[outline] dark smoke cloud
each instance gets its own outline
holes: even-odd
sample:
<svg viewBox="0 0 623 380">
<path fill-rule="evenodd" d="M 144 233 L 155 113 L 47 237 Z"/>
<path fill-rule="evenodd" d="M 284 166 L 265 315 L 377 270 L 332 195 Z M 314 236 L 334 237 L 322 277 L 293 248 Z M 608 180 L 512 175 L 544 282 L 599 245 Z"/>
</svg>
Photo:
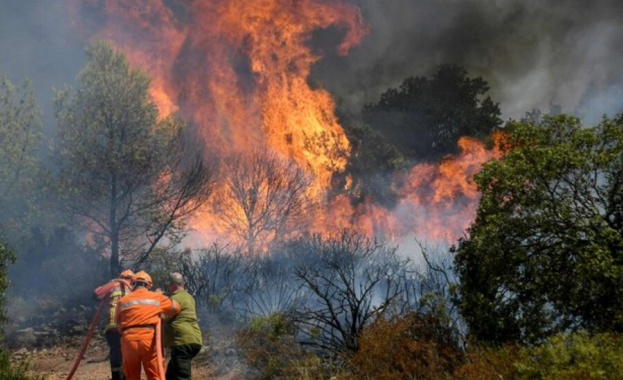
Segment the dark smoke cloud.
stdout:
<svg viewBox="0 0 623 380">
<path fill-rule="evenodd" d="M 428 75 L 438 64 L 451 63 L 464 65 L 472 76 L 481 76 L 490 83 L 493 99 L 500 102 L 504 117 L 517 118 L 536 107 L 546 110 L 552 105 L 561 105 L 563 112 L 575 113 L 591 124 L 604 114 L 613 115 L 623 110 L 623 1 L 617 0 L 461 0 L 351 0 L 360 7 L 371 31 L 366 39 L 346 57 L 338 57 L 328 48 L 320 50 L 328 55 L 315 66 L 312 80 L 337 95 L 339 102 L 356 113 L 363 104 L 375 101 L 386 88 L 398 86 L 407 76 Z M 83 62 L 83 42 L 71 28 L 73 20 L 67 19 L 69 0 L 3 0 L 0 6 L 0 71 L 15 81 L 25 77 L 31 78 L 36 88 L 48 128 L 53 122 L 51 111 L 52 88 L 72 82 Z M 319 43 L 335 44 L 335 38 L 324 37 Z"/>
<path fill-rule="evenodd" d="M 464 65 L 472 76 L 482 76 L 492 87 L 491 94 L 495 100 L 500 102 L 504 117 L 518 118 L 534 107 L 547 111 L 551 105 L 560 105 L 564 112 L 577 114 L 589 122 L 595 122 L 605 113 L 611 115 L 623 111 L 623 0 L 604 0 L 589 2 L 580 0 L 353 0 L 358 3 L 370 28 L 370 33 L 366 40 L 342 62 L 334 57 L 316 67 L 315 77 L 344 99 L 345 103 L 355 109 L 361 104 L 373 101 L 387 88 L 397 86 L 408 76 L 427 75 L 439 64 L 450 63 Z M 331 65 L 339 61 L 340 71 L 335 71 Z"/>
</svg>

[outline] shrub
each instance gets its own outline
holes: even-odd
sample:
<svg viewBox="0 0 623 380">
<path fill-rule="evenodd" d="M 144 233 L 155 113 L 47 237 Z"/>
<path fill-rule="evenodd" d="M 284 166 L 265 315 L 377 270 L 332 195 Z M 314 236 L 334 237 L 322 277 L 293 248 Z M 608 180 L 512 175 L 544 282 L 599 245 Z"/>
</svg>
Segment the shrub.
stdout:
<svg viewBox="0 0 623 380">
<path fill-rule="evenodd" d="M 12 363 L 8 352 L 4 350 L 0 349 L 0 378 L 4 380 L 43 380 L 46 378 L 42 376 L 30 376 L 28 373 L 30 369 L 30 363 L 28 360 L 24 359 L 16 363 Z"/>
<path fill-rule="evenodd" d="M 294 325 L 288 317 L 282 314 L 274 314 L 264 317 L 257 317 L 251 320 L 248 326 L 237 334 L 236 341 L 242 351 L 243 358 L 249 366 L 259 371 L 259 379 L 273 379 L 279 377 L 283 377 L 291 379 L 320 379 L 314 375 L 319 365 L 312 355 L 305 353 L 295 341 L 294 336 L 295 331 Z"/>
<path fill-rule="evenodd" d="M 17 363 L 11 363 L 10 356 L 3 346 L 0 346 L 0 378 L 4 380 L 33 380 L 44 379 L 39 377 L 35 378 L 29 377 L 27 373 L 30 367 L 28 361 L 24 360 Z M 0 243 L 0 330 L 4 330 L 4 326 L 7 321 L 5 309 L 5 293 L 9 285 L 7 273 L 8 266 L 15 262 L 15 257 L 12 251 L 7 248 L 1 240 Z M 0 339 L 2 339 L 4 334 L 0 334 Z"/>
<path fill-rule="evenodd" d="M 520 361 L 520 347 L 513 345 L 509 345 L 498 347 L 474 346 L 470 346 L 465 355 L 465 363 L 461 366 L 455 369 L 453 379 L 460 380 L 484 380 L 495 379 L 516 380 L 520 379 L 517 369 L 516 363 Z"/>
<path fill-rule="evenodd" d="M 592 336 L 585 332 L 580 332 L 568 335 L 558 335 L 548 340 L 545 344 L 532 348 L 525 348 L 522 353 L 522 361 L 518 365 L 518 369 L 521 379 L 590 380 L 623 379 L 623 336 L 605 333 Z"/>
<path fill-rule="evenodd" d="M 494 379 L 521 380 L 525 379 L 534 380 L 602 380 L 623 379 L 623 336 L 619 334 L 600 334 L 592 336 L 585 332 L 569 334 L 560 334 L 549 339 L 541 345 L 530 347 L 520 347 L 513 344 L 495 348 L 487 347 L 471 347 L 467 354 L 467 362 L 455 371 L 454 379 L 465 380 L 483 380 Z"/>
<path fill-rule="evenodd" d="M 463 363 L 463 355 L 452 329 L 441 323 L 440 319 L 434 316 L 412 312 L 405 315 L 388 320 L 380 318 L 370 327 L 364 330 L 361 336 L 359 351 L 350 358 L 354 378 L 361 379 L 397 380 L 406 378 L 429 379 L 450 379 L 454 369 Z"/>
</svg>

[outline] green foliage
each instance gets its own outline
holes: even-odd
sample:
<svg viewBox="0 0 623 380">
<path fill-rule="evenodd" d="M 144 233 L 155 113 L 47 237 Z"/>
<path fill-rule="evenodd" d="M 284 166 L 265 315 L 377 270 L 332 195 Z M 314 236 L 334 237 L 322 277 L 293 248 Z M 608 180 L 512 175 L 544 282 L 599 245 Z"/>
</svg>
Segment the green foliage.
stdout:
<svg viewBox="0 0 623 380">
<path fill-rule="evenodd" d="M 413 312 L 390 320 L 381 317 L 371 326 L 363 331 L 360 340 L 359 351 L 352 356 L 349 361 L 353 369 L 353 379 L 364 379 L 397 380 L 409 378 L 426 379 L 450 379 L 455 368 L 462 364 L 463 356 L 453 331 L 440 320 L 432 316 Z"/>
<path fill-rule="evenodd" d="M 374 129 L 382 133 L 388 141 L 403 150 L 409 157 L 421 160 L 437 159 L 447 154 L 456 152 L 456 143 L 461 136 L 470 136 L 480 138 L 486 137 L 501 124 L 499 107 L 488 97 L 483 97 L 489 89 L 488 84 L 481 78 L 469 78 L 465 69 L 457 66 L 443 65 L 438 68 L 432 78 L 412 77 L 405 79 L 399 88 L 392 88 L 383 93 L 378 103 L 365 106 L 363 111 L 364 121 Z"/>
<path fill-rule="evenodd" d="M 237 334 L 236 341 L 242 350 L 244 359 L 249 366 L 258 370 L 260 379 L 289 378 L 307 378 L 300 374 L 310 372 L 310 366 L 314 367 L 312 357 L 301 349 L 294 339 L 295 326 L 288 317 L 282 314 L 273 314 L 265 317 L 257 317 L 251 320 L 248 326 Z"/>
<path fill-rule="evenodd" d="M 179 241 L 186 217 L 204 203 L 211 189 L 206 186 L 211 174 L 204 166 L 201 157 L 185 168 L 182 164 L 183 142 L 181 121 L 174 116 L 159 120 L 157 108 L 149 96 L 149 79 L 145 74 L 130 67 L 124 55 L 105 42 L 98 42 L 88 46 L 86 64 L 78 76 L 76 89 L 66 88 L 55 95 L 56 114 L 59 126 L 57 143 L 54 153 L 60 167 L 58 179 L 61 200 L 67 212 L 77 217 L 79 222 L 91 232 L 91 242 L 105 246 L 110 256 L 110 274 L 116 277 L 124 260 L 139 266 L 157 245 L 165 241 L 173 245 Z"/>
<path fill-rule="evenodd" d="M 604 121 L 596 127 L 583 128 L 577 118 L 561 115 L 554 117 L 546 117 L 538 124 L 529 122 L 509 123 L 506 127 L 508 151 L 504 159 L 486 164 L 475 179 L 482 194 L 476 218 L 469 231 L 469 237 L 461 240 L 455 249 L 455 267 L 460 280 L 457 289 L 458 306 L 476 340 L 495 342 L 537 342 L 558 332 L 586 329 L 590 331 L 623 331 L 623 284 L 623 117 Z"/>
<path fill-rule="evenodd" d="M 7 270 L 9 265 L 14 263 L 15 257 L 13 253 L 6 246 L 4 242 L 0 241 L 0 340 L 4 338 L 3 330 L 7 320 L 5 306 L 5 295 L 9 284 L 9 280 L 7 274 Z M 8 380 L 41 380 L 44 378 L 33 378 L 28 376 L 28 371 L 30 368 L 29 362 L 24 360 L 17 363 L 12 363 L 10 359 L 10 355 L 0 344 L 0 378 Z"/>
<path fill-rule="evenodd" d="M 467 361 L 455 371 L 454 378 L 460 380 L 480 380 L 501 378 L 511 380 L 592 380 L 623 379 L 623 337 L 619 334 L 599 334 L 592 336 L 585 331 L 576 333 L 555 335 L 537 346 L 506 345 L 497 347 L 473 345 L 467 350 Z"/>
<path fill-rule="evenodd" d="M 545 344 L 532 348 L 523 349 L 521 362 L 517 364 L 520 379 L 540 379 L 573 380 L 577 379 L 592 380 L 623 379 L 623 339 L 620 335 L 606 334 L 599 334 L 595 336 L 589 336 L 585 331 L 569 335 L 557 335 L 548 340 Z"/>
<path fill-rule="evenodd" d="M 29 375 L 29 371 L 31 367 L 28 360 L 24 359 L 16 363 L 12 363 L 10 359 L 10 354 L 6 351 L 0 349 L 0 379 L 5 380 L 43 380 L 46 378 L 42 376 L 33 376 Z"/>
<path fill-rule="evenodd" d="M 7 78 L 0 75 L 0 230 L 5 238 L 10 237 L 12 244 L 14 239 L 22 235 L 35 207 L 36 193 L 39 178 L 40 163 L 37 157 L 37 150 L 39 149 L 42 135 L 42 128 L 39 111 L 36 104 L 32 87 L 29 81 L 25 81 L 16 87 Z"/>
</svg>

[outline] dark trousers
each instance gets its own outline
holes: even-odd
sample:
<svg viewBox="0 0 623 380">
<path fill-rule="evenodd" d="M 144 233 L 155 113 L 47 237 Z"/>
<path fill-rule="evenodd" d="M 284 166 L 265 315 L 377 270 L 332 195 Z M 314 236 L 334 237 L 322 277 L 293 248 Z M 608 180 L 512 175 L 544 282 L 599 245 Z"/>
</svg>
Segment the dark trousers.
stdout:
<svg viewBox="0 0 623 380">
<path fill-rule="evenodd" d="M 121 342 L 120 343 L 121 336 L 118 331 L 110 330 L 106 332 L 106 340 L 108 344 L 109 348 L 109 359 L 111 371 L 112 380 L 123 380 L 122 365 Z"/>
<path fill-rule="evenodd" d="M 189 344 L 187 345 L 174 346 L 171 351 L 171 358 L 167 366 L 166 373 L 166 380 L 191 380 L 191 361 L 200 351 L 202 346 L 198 344 Z"/>
</svg>

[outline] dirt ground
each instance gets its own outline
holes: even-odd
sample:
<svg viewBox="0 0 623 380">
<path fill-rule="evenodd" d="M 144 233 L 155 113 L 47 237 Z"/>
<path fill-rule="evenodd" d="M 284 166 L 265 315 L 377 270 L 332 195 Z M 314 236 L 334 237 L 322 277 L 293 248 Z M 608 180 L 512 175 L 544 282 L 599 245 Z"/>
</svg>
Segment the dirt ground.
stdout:
<svg viewBox="0 0 623 380">
<path fill-rule="evenodd" d="M 26 358 L 30 360 L 33 375 L 44 375 L 47 380 L 65 380 L 73 367 L 82 344 L 82 340 L 80 343 L 64 345 L 66 346 L 30 350 L 20 349 L 13 352 L 14 359 Z M 227 355 L 227 348 L 223 352 L 207 348 L 205 348 L 193 361 L 193 380 L 243 380 L 249 378 L 249 373 L 245 374 L 233 352 L 229 352 L 229 359 Z M 94 337 L 90 343 L 83 359 L 71 380 L 110 380 L 110 370 L 108 360 L 108 348 L 105 341 L 100 337 Z M 144 373 L 142 378 L 146 379 Z"/>
<path fill-rule="evenodd" d="M 5 330 L 5 346 L 11 351 L 13 360 L 17 362 L 25 359 L 29 362 L 32 374 L 45 376 L 46 380 L 65 380 L 71 371 L 83 345 L 95 313 L 94 307 L 81 305 L 66 309 L 56 304 L 41 304 L 35 313 L 14 313 L 8 316 L 12 322 Z M 229 321 L 225 324 L 219 319 L 206 317 L 207 328 L 203 331 L 204 347 L 193 361 L 193 379 L 198 380 L 212 379 L 217 380 L 243 380 L 257 378 L 257 374 L 243 364 L 240 353 L 234 342 L 236 327 Z M 107 380 L 111 378 L 108 357 L 109 350 L 100 325 L 95 331 L 82 360 L 71 380 Z M 10 311 L 26 309 L 13 306 Z"/>
</svg>

